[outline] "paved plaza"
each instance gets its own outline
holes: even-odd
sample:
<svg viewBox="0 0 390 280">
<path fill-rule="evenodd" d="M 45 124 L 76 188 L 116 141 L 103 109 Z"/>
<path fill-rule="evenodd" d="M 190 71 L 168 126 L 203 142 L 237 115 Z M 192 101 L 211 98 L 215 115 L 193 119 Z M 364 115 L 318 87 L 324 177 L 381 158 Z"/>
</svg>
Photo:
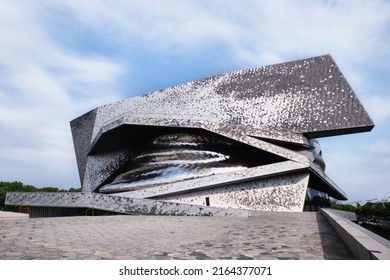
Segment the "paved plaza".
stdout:
<svg viewBox="0 0 390 280">
<path fill-rule="evenodd" d="M 261 212 L 248 218 L 218 217 L 156 216 L 129 216 L 125 215 L 105 216 L 88 216 L 49 218 L 21 219 L 0 219 L 0 259 L 16 259 L 20 260 L 35 259 L 146 259 L 260 259 L 355 259 L 321 213 L 297 213 Z"/>
</svg>

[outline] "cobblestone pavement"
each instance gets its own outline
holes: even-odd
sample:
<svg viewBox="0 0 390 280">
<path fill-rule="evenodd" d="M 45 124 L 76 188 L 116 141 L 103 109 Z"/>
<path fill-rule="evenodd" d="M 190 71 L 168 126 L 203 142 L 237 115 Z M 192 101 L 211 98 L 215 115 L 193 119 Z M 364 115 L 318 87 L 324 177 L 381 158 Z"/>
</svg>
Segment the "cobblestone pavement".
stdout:
<svg viewBox="0 0 390 280">
<path fill-rule="evenodd" d="M 262 212 L 255 216 L 247 218 L 217 217 L 183 217 L 161 216 L 88 216 L 53 218 L 45 218 L 0 220 L 0 259 L 136 259 L 264 259 L 268 260 L 277 259 L 353 259 L 353 257 L 334 230 L 320 213 L 296 213 Z"/>
</svg>

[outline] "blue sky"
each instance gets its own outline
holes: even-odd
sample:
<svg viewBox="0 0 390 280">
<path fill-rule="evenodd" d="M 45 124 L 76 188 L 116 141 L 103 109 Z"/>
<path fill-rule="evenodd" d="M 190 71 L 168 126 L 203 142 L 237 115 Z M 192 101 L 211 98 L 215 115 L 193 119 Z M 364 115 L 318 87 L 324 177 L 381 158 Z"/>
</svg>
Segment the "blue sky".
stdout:
<svg viewBox="0 0 390 280">
<path fill-rule="evenodd" d="M 198 0 L 194 1 L 105 1 L 101 0 L 79 1 L 36 1 L 0 0 L 0 181 L 20 181 L 40 187 L 53 186 L 66 189 L 80 186 L 69 123 L 73 119 L 98 106 L 205 77 L 230 71 L 326 54 L 331 54 L 377 126 L 371 132 L 319 139 L 327 166 L 327 173 L 349 196 L 349 202 L 390 197 L 390 94 L 390 1 L 382 0 L 323 1 L 319 0 L 241 1 Z"/>
</svg>

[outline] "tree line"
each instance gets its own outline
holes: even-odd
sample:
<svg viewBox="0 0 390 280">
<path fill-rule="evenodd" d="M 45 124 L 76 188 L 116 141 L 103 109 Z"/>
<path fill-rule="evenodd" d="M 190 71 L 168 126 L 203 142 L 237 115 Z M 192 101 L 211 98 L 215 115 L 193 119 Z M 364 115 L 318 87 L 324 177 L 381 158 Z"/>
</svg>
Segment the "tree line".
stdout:
<svg viewBox="0 0 390 280">
<path fill-rule="evenodd" d="M 357 203 L 356 205 L 348 204 L 340 204 L 335 201 L 334 200 L 331 204 L 331 208 L 332 208 L 345 211 L 354 212 L 359 216 L 364 217 L 368 217 L 373 216 L 384 219 L 390 220 L 390 201 L 384 200 L 381 201 L 378 201 L 374 202 L 370 201 L 363 204 Z"/>
</svg>

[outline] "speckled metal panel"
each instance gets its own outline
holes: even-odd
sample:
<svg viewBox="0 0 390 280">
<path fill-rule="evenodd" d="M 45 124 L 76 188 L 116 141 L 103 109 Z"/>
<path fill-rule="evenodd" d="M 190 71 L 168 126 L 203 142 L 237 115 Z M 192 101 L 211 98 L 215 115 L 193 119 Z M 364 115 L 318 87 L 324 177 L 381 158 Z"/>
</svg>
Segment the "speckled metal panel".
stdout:
<svg viewBox="0 0 390 280">
<path fill-rule="evenodd" d="M 120 196 L 138 198 L 155 198 L 170 195 L 175 195 L 192 192 L 224 186 L 242 183 L 242 182 L 253 181 L 269 177 L 282 176 L 287 173 L 297 172 L 299 171 L 308 170 L 308 166 L 292 161 L 285 161 L 287 162 L 282 162 L 255 167 L 233 172 L 206 177 L 193 179 L 169 184 L 164 184 L 152 187 L 114 194 Z"/>
<path fill-rule="evenodd" d="M 122 197 L 93 193 L 46 193 L 42 192 L 36 193 L 25 193 L 11 192 L 7 193 L 6 202 L 7 205 L 41 206 L 48 207 L 68 207 L 73 208 L 84 207 L 109 211 L 128 214 L 147 215 L 163 215 L 186 216 L 224 216 L 247 217 L 249 212 L 236 209 L 227 209 L 170 202 L 166 201 L 160 201 L 145 199 L 139 199 Z"/>
<path fill-rule="evenodd" d="M 373 127 L 373 123 L 334 61 L 329 55 L 306 59 L 228 73 L 192 82 L 100 107 L 97 109 L 96 120 L 93 135 L 94 139 L 104 125 L 117 119 L 125 117 L 147 117 L 163 118 L 175 120 L 205 120 L 213 122 L 246 126 L 252 126 L 263 130 L 292 132 L 318 136 L 325 135 L 336 135 L 351 132 L 368 131 Z"/>
<path fill-rule="evenodd" d="M 96 155 L 91 155 L 89 156 L 86 169 L 88 172 L 86 173 L 84 186 L 82 191 L 92 191 L 96 189 L 100 185 L 103 183 L 125 163 L 129 160 L 130 152 L 127 148 L 115 151 L 109 152 Z"/>
<path fill-rule="evenodd" d="M 83 184 L 85 173 L 86 172 L 87 158 L 92 140 L 92 133 L 94 128 L 96 113 L 96 109 L 89 112 L 70 122 L 72 132 L 74 147 L 76 155 L 77 162 L 80 179 L 80 182 Z"/>
<path fill-rule="evenodd" d="M 188 203 L 196 205 L 206 205 L 206 198 L 208 198 L 209 205 L 214 207 L 227 208 L 245 209 L 267 211 L 291 211 L 299 212 L 303 211 L 304 204 L 309 178 L 309 173 L 284 175 L 271 178 L 256 180 L 209 189 L 176 195 L 163 196 L 162 199 L 174 202 Z"/>
</svg>

